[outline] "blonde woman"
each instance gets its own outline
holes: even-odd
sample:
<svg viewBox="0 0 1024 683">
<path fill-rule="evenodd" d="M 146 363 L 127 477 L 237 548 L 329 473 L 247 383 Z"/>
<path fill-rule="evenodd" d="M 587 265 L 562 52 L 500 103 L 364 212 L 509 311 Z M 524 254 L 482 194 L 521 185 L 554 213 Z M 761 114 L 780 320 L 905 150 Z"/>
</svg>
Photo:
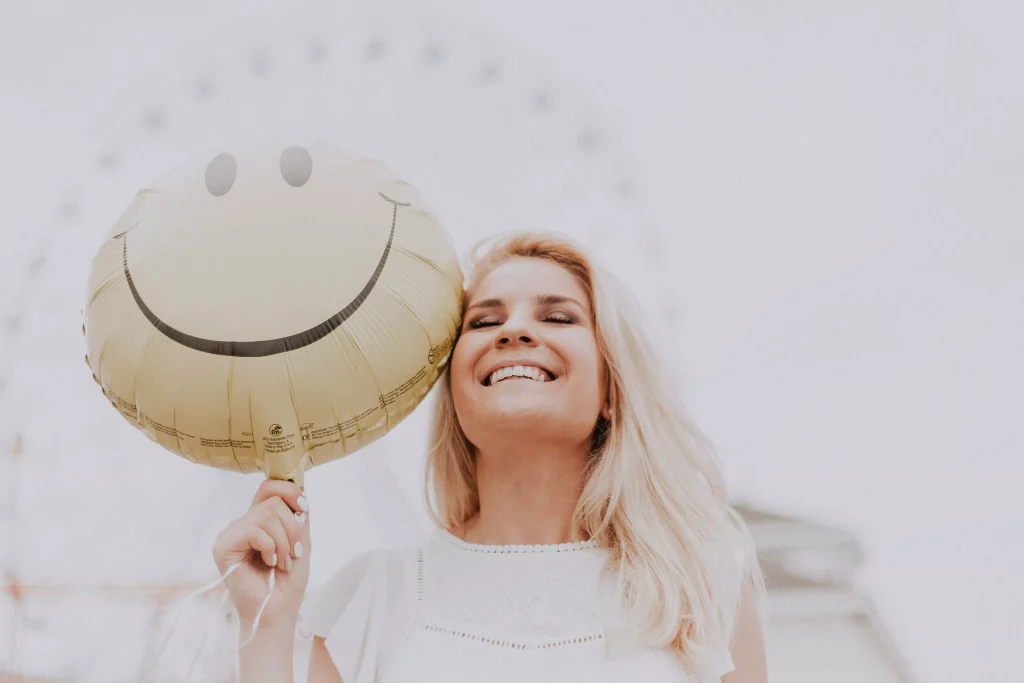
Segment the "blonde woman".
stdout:
<svg viewBox="0 0 1024 683">
<path fill-rule="evenodd" d="M 275 593 L 261 617 L 258 635 L 238 656 L 242 683 L 307 679 L 312 683 L 530 682 L 763 683 L 767 681 L 763 634 L 764 581 L 748 529 L 728 502 L 720 467 L 710 446 L 679 405 L 676 390 L 643 335 L 638 309 L 621 286 L 571 242 L 551 235 L 524 234 L 498 240 L 476 254 L 466 293 L 463 325 L 436 397 L 427 468 L 428 510 L 438 530 L 419 547 L 382 549 L 352 560 L 303 603 L 309 571 L 309 505 L 302 491 L 289 482 L 264 481 L 248 513 L 221 532 L 213 551 L 221 571 L 246 557 L 250 560 L 226 581 L 246 635 L 266 592 L 267 563 L 282 569 Z"/>
</svg>

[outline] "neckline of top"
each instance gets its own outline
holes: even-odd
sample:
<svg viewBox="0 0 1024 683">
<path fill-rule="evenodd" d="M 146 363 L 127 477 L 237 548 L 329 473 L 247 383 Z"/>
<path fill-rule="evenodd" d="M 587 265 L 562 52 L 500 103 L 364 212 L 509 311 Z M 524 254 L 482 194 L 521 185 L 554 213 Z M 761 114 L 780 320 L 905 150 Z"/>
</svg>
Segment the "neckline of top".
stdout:
<svg viewBox="0 0 1024 683">
<path fill-rule="evenodd" d="M 439 535 L 441 539 L 454 546 L 467 551 L 488 554 L 519 554 L 542 553 L 564 553 L 597 548 L 599 543 L 595 540 L 581 541 L 557 544 L 510 545 L 493 545 L 472 543 L 459 538 L 445 529 L 438 529 Z"/>
</svg>

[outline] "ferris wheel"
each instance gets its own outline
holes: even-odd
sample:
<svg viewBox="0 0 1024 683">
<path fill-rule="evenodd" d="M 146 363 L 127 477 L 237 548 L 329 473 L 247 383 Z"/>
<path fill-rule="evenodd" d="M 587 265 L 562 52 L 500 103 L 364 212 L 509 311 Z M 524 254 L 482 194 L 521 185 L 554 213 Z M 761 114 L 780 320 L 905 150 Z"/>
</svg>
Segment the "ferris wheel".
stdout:
<svg viewBox="0 0 1024 683">
<path fill-rule="evenodd" d="M 663 281 L 669 264 L 662 232 L 644 204 L 643 189 L 595 108 L 540 64 L 534 64 L 450 17 L 416 16 L 392 8 L 357 9 L 328 6 L 273 21 L 235 18 L 230 31 L 213 30 L 206 50 L 175 61 L 178 66 L 125 92 L 96 116 L 90 137 L 34 222 L 21 229 L 28 240 L 8 280 L 0 365 L 0 411 L 8 456 L 3 466 L 11 486 L 4 509 L 12 546 L 30 551 L 2 557 L 9 585 L 130 585 L 141 577 L 166 585 L 209 577 L 209 522 L 245 508 L 255 484 L 233 474 L 193 467 L 126 429 L 95 388 L 81 358 L 84 351 L 78 323 L 88 262 L 102 234 L 140 187 L 181 163 L 229 143 L 271 136 L 299 141 L 319 136 L 386 163 L 420 190 L 463 254 L 479 238 L 514 229 L 556 230 L 577 238 L 643 297 L 647 310 L 658 319 L 671 318 L 673 297 Z M 415 531 L 416 462 L 422 455 L 422 409 L 376 446 L 354 456 L 344 476 L 324 471 L 334 500 L 317 499 L 322 518 L 351 519 L 358 509 L 368 530 L 348 530 L 336 551 L 319 542 L 320 566 L 327 568 L 378 538 L 401 539 Z M 153 519 L 152 534 L 162 540 L 144 557 L 81 563 L 98 536 L 89 527 L 116 527 L 126 507 L 159 508 L 187 491 L 198 509 L 186 519 Z M 33 607 L 30 590 L 22 590 L 23 601 L 0 633 L 19 640 L 21 652 L 48 650 L 26 643 L 73 638 L 59 598 Z M 33 528 L 28 499 L 35 505 L 91 500 L 90 514 L 46 535 Z M 8 655 L 7 669 L 59 676 L 67 671 L 17 655 Z M 107 681 L 131 677 L 140 662 L 106 658 Z M 81 667 L 113 650 L 94 643 L 68 650 Z M 118 624 L 149 624 L 143 610 L 120 616 Z M 391 450 L 387 468 L 371 465 L 378 451 Z M 137 627 L 138 649 L 146 649 L 145 628 Z"/>
</svg>

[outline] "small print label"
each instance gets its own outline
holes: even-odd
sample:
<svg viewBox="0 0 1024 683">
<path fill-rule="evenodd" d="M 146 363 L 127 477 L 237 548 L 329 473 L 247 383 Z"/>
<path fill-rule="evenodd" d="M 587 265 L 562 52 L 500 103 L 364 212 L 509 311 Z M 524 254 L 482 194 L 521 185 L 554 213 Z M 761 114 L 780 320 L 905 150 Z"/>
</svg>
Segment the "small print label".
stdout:
<svg viewBox="0 0 1024 683">
<path fill-rule="evenodd" d="M 194 435 L 186 433 L 181 430 L 157 422 L 148 416 L 140 413 L 140 418 L 145 426 L 150 428 L 157 432 L 176 438 L 195 439 Z"/>
<path fill-rule="evenodd" d="M 295 449 L 295 434 L 284 434 L 284 430 L 280 424 L 272 424 L 268 430 L 269 436 L 262 437 L 265 453 L 284 453 Z"/>
<path fill-rule="evenodd" d="M 416 374 L 399 386 L 386 394 L 382 394 L 379 399 L 379 405 L 383 406 L 392 404 L 401 396 L 414 388 L 420 381 L 426 377 L 426 368 L 421 368 Z"/>
<path fill-rule="evenodd" d="M 137 409 L 136 405 L 129 402 L 123 399 L 114 392 L 108 389 L 105 389 L 105 393 L 111 401 L 112 405 L 119 409 L 124 415 L 134 418 L 138 417 Z"/>
<path fill-rule="evenodd" d="M 202 447 L 221 448 L 239 448 L 246 449 L 253 448 L 254 442 L 250 440 L 220 439 L 213 439 L 201 437 L 200 444 Z"/>
<path fill-rule="evenodd" d="M 441 344 L 431 348 L 428 353 L 428 363 L 432 365 L 444 358 L 453 345 L 453 339 L 450 337 L 443 342 Z"/>
<path fill-rule="evenodd" d="M 323 427 L 317 427 L 315 423 L 304 423 L 300 429 L 302 441 L 317 441 L 328 440 L 332 437 L 339 435 L 343 438 L 350 436 L 356 432 L 359 422 L 382 408 L 379 406 L 375 406 L 341 423 L 336 423 Z"/>
</svg>

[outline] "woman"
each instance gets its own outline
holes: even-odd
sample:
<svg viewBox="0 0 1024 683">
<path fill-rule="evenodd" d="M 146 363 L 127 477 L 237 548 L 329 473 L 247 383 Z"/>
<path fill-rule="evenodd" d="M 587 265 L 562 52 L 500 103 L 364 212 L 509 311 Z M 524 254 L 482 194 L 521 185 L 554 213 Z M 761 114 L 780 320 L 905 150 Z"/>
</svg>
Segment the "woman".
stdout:
<svg viewBox="0 0 1024 683">
<path fill-rule="evenodd" d="M 762 630 L 764 583 L 748 529 L 727 501 L 721 470 L 707 442 L 677 403 L 676 391 L 642 334 L 637 306 L 614 280 L 567 240 L 527 233 L 496 241 L 475 263 L 466 293 L 463 325 L 437 396 L 427 467 L 428 511 L 439 530 L 420 547 L 377 550 L 349 562 L 303 604 L 309 569 L 309 505 L 302 490 L 288 482 L 265 481 L 247 514 L 222 531 L 213 550 L 220 570 L 249 557 L 227 582 L 246 636 L 266 592 L 268 564 L 283 569 L 254 641 L 240 651 L 241 681 L 283 681 L 306 675 L 311 683 L 522 681 L 605 681 L 763 683 L 767 680 Z"/>
</svg>

